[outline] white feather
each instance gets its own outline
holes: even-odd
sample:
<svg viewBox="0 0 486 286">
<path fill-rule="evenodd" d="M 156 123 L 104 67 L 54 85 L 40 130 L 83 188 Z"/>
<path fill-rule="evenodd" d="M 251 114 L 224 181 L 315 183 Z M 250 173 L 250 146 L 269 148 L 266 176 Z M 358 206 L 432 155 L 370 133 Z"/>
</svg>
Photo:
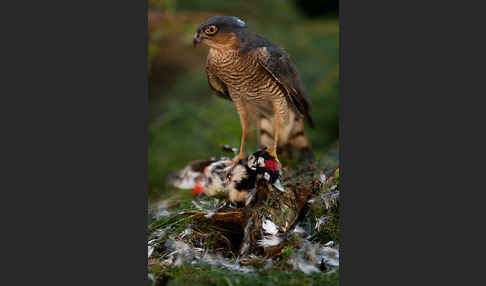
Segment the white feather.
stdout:
<svg viewBox="0 0 486 286">
<path fill-rule="evenodd" d="M 279 231 L 277 226 L 270 220 L 264 218 L 262 226 L 265 233 L 273 235 L 277 234 L 278 232 Z"/>
<path fill-rule="evenodd" d="M 275 235 L 271 235 L 273 236 L 266 236 L 262 239 L 257 241 L 257 244 L 263 247 L 266 247 L 275 246 L 279 244 L 280 244 L 281 241 L 280 238 Z"/>
</svg>

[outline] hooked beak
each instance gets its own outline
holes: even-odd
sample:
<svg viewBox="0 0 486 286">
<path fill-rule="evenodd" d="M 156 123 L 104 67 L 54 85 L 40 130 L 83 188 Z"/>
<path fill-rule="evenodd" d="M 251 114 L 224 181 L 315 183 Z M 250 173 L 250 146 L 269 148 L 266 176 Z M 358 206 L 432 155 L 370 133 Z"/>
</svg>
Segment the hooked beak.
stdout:
<svg viewBox="0 0 486 286">
<path fill-rule="evenodd" d="M 196 32 L 193 37 L 193 41 L 194 47 L 203 40 L 209 38 L 203 33 L 201 34 L 200 32 Z"/>
<path fill-rule="evenodd" d="M 193 40 L 193 44 L 195 48 L 196 46 L 201 40 L 198 32 L 197 31 L 194 35 Z"/>
</svg>

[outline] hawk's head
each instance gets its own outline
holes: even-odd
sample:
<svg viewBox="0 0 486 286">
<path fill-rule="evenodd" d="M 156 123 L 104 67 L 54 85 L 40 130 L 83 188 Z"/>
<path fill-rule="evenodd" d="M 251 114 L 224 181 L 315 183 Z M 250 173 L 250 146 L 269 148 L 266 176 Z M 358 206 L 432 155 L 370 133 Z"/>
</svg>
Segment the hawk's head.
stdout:
<svg viewBox="0 0 486 286">
<path fill-rule="evenodd" d="M 215 16 L 200 24 L 194 36 L 193 41 L 195 47 L 198 43 L 202 43 L 210 47 L 218 49 L 236 48 L 239 44 L 237 34 L 243 30 L 248 28 L 247 24 L 239 18 L 232 16 Z"/>
</svg>

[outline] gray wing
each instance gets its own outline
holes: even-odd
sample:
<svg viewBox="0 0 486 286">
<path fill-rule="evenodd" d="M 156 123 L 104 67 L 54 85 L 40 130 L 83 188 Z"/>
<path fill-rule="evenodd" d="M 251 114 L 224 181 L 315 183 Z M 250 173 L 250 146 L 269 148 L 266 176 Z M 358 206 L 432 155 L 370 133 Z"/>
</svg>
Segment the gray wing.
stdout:
<svg viewBox="0 0 486 286">
<path fill-rule="evenodd" d="M 208 66 L 206 66 L 206 70 L 208 79 L 208 82 L 211 88 L 215 91 L 217 95 L 225 99 L 232 100 L 229 94 L 228 90 L 226 86 L 218 77 L 213 74 Z"/>
<path fill-rule="evenodd" d="M 295 66 L 286 52 L 273 44 L 267 42 L 266 46 L 256 48 L 251 51 L 256 57 L 259 63 L 283 88 L 286 92 L 287 98 L 295 107 L 308 121 L 310 126 L 313 127 L 314 125 L 313 121 L 310 115 L 311 105 L 310 101 L 306 95 L 305 89 Z"/>
</svg>

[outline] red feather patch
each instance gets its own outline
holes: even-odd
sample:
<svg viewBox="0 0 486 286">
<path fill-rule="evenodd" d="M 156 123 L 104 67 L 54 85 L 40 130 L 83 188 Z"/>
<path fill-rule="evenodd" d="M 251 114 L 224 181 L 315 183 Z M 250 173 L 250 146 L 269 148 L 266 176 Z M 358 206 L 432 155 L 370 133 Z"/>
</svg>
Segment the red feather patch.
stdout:
<svg viewBox="0 0 486 286">
<path fill-rule="evenodd" d="M 278 163 L 276 161 L 270 160 L 265 160 L 264 162 L 267 169 L 271 171 L 276 171 L 278 168 Z"/>
<path fill-rule="evenodd" d="M 200 182 L 201 184 L 201 179 L 198 179 L 198 180 L 195 187 L 193 188 L 192 193 L 194 194 L 198 194 L 204 191 L 204 189 L 201 185 Z"/>
</svg>

